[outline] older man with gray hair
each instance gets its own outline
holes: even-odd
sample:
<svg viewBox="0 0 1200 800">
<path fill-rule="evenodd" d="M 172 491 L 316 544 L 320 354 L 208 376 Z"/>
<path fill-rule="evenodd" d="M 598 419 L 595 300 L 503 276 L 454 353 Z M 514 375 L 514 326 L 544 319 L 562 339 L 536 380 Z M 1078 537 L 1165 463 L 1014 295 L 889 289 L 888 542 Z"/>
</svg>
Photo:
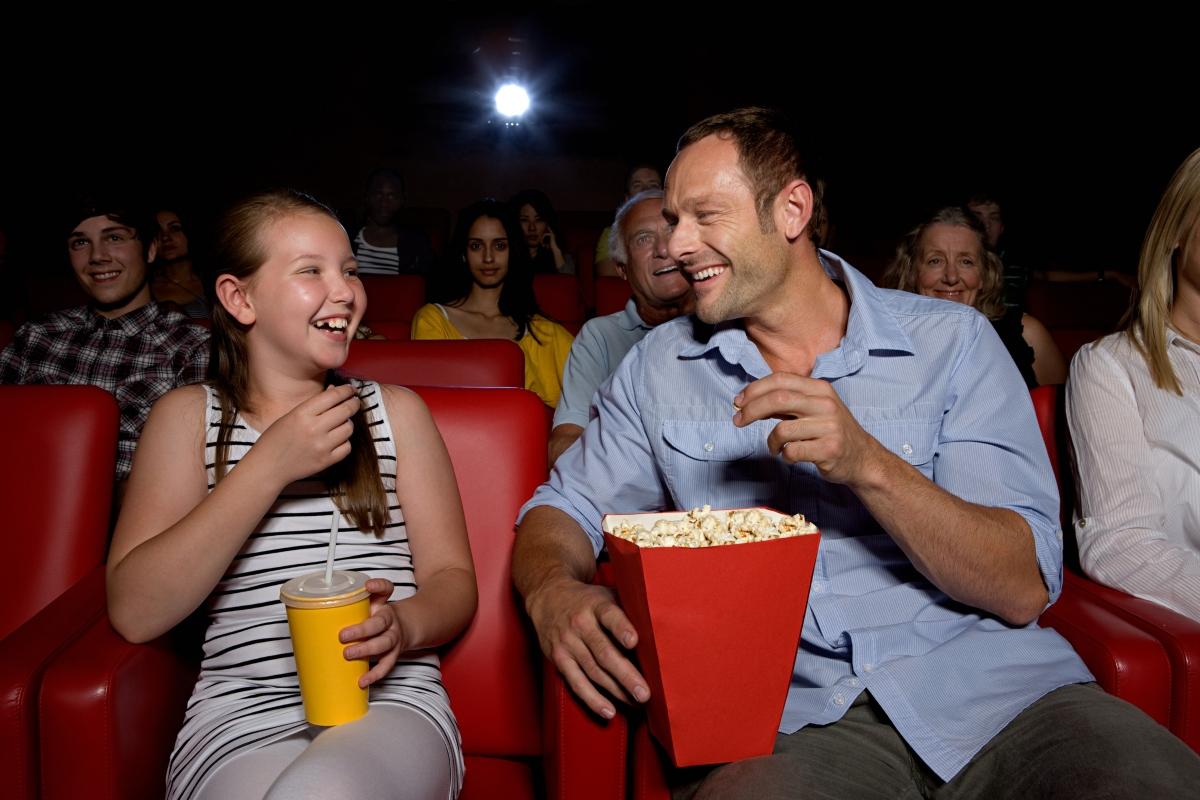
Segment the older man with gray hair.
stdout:
<svg viewBox="0 0 1200 800">
<path fill-rule="evenodd" d="M 597 389 L 616 368 L 626 353 L 654 327 L 691 311 L 693 301 L 690 286 L 667 251 L 667 228 L 662 216 L 663 192 L 657 188 L 635 194 L 618 209 L 610 234 L 609 249 L 620 275 L 630 283 L 632 297 L 622 311 L 594 319 L 585 324 L 574 342 L 564 370 L 562 394 L 554 416 L 548 456 L 551 464 L 580 436 L 588 422 L 591 399 Z"/>
</svg>

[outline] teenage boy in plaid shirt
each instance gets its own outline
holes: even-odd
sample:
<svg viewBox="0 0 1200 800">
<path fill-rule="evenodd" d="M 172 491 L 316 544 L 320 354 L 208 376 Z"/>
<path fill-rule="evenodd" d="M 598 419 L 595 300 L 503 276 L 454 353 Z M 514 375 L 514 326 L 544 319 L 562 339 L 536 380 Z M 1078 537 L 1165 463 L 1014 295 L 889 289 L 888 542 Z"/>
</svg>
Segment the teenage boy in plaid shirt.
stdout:
<svg viewBox="0 0 1200 800">
<path fill-rule="evenodd" d="M 153 301 L 149 287 L 148 266 L 156 254 L 154 218 L 144 218 L 122 203 L 84 201 L 64 222 L 69 226 L 66 242 L 70 264 L 82 289 L 91 298 L 87 305 L 54 312 L 42 320 L 23 324 L 0 356 L 0 384 L 92 384 L 111 392 L 116 398 L 121 412 L 115 477 L 121 482 L 128 476 L 139 434 L 153 403 L 171 389 L 205 379 L 208 359 L 208 331 L 190 323 L 182 313 Z"/>
</svg>

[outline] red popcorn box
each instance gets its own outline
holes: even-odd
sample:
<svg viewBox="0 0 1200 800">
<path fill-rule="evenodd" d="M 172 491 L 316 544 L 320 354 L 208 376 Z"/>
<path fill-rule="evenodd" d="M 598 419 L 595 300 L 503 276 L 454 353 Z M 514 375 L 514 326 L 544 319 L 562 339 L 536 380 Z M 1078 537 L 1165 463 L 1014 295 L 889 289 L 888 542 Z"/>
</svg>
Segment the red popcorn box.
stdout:
<svg viewBox="0 0 1200 800">
<path fill-rule="evenodd" d="M 659 514 L 605 515 L 603 525 L 620 604 L 638 632 L 637 657 L 651 693 L 648 705 L 649 729 L 677 767 L 722 763 L 771 753 L 790 682 L 820 540 L 817 530 L 777 539 L 701 547 L 643 547 L 611 534 L 623 523 L 651 528 L 658 520 L 679 521 L 687 516 L 682 512 Z M 770 509 L 756 509 L 775 523 L 787 516 Z M 711 511 L 712 515 L 724 520 L 731 511 Z"/>
</svg>

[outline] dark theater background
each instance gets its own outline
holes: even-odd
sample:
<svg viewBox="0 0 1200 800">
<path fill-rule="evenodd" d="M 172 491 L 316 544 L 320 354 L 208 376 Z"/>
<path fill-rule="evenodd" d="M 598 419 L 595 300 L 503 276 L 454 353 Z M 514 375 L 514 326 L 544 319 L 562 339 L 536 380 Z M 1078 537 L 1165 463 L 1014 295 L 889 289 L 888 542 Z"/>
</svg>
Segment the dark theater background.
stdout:
<svg viewBox="0 0 1200 800">
<path fill-rule="evenodd" d="M 881 272 L 899 237 L 927 211 L 983 187 L 1004 199 L 1010 234 L 1044 267 L 1131 269 L 1154 203 L 1175 166 L 1199 143 L 1185 52 L 1165 39 L 1173 26 L 1168 20 L 1034 19 L 1009 10 L 1001 21 L 943 15 L 934 23 L 905 12 L 848 14 L 839 22 L 800 10 L 700 10 L 699 6 L 651 12 L 631 6 L 569 1 L 514 15 L 480 14 L 472 4 L 444 3 L 432 18 L 406 19 L 402 10 L 373 21 L 365 9 L 324 29 L 319 19 L 181 19 L 121 32 L 121 23 L 38 40 L 36 59 L 4 55 L 9 80 L 0 219 L 8 238 L 9 295 L 0 312 L 44 312 L 48 297 L 72 289 L 53 209 L 78 190 L 119 186 L 187 208 L 196 232 L 228 201 L 253 189 L 286 184 L 311 191 L 355 221 L 368 171 L 381 164 L 401 169 L 410 208 L 454 211 L 482 195 L 505 197 L 527 185 L 545 190 L 566 216 L 604 221 L 621 198 L 624 169 L 635 160 L 668 164 L 677 137 L 689 124 L 708 114 L 751 103 L 785 107 L 800 120 L 817 172 L 827 177 L 833 248 L 872 275 Z M 528 84 L 535 106 L 521 126 L 505 126 L 492 107 L 491 94 L 509 76 Z"/>
</svg>

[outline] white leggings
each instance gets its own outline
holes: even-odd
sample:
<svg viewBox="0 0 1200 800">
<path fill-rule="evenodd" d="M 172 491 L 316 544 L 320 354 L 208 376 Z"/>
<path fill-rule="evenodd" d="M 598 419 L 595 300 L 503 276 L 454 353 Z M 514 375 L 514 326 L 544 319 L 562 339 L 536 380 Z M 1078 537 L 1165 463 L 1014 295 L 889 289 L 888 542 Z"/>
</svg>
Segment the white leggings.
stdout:
<svg viewBox="0 0 1200 800">
<path fill-rule="evenodd" d="M 443 738 L 432 722 L 419 712 L 400 705 L 377 704 L 360 720 L 329 728 L 314 727 L 237 756 L 218 767 L 197 796 L 198 800 L 302 800 L 338 797 L 407 800 L 444 800 L 451 795 L 451 758 Z"/>
</svg>

